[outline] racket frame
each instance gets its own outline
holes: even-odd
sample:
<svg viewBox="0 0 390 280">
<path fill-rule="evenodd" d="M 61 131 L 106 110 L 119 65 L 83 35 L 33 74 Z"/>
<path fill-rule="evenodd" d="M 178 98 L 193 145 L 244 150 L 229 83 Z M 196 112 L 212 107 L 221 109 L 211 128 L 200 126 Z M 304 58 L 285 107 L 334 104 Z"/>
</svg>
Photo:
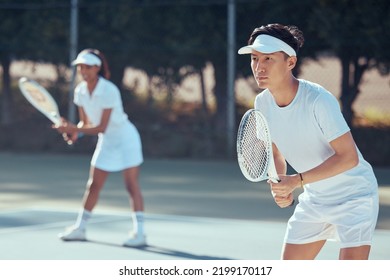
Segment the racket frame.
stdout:
<svg viewBox="0 0 390 280">
<path fill-rule="evenodd" d="M 268 124 L 263 114 L 259 110 L 253 109 L 249 109 L 243 116 L 240 122 L 237 135 L 237 153 L 238 163 L 242 173 L 246 179 L 252 182 L 259 182 L 265 180 L 270 180 L 275 183 L 280 182 L 276 169 L 273 156 L 272 141 Z M 255 114 L 256 122 L 261 121 L 264 127 L 263 128 L 266 132 L 266 142 L 267 157 L 268 159 L 265 168 L 266 172 L 263 172 L 262 176 L 255 178 L 249 174 L 245 166 L 245 159 L 240 151 L 241 149 L 242 135 L 244 135 L 244 129 L 246 129 L 246 125 L 251 115 Z"/>
<path fill-rule="evenodd" d="M 22 93 L 25 97 L 30 103 L 32 105 L 49 119 L 56 125 L 58 125 L 61 123 L 61 119 L 57 103 L 47 90 L 34 80 L 26 77 L 21 77 L 18 82 L 19 87 Z M 39 102 L 34 99 L 25 84 L 29 84 L 35 88 L 46 100 L 46 102 L 50 103 L 50 107 L 54 110 L 49 111 L 45 110 L 45 109 Z"/>
<path fill-rule="evenodd" d="M 62 122 L 59 110 L 57 103 L 49 92 L 37 82 L 35 80 L 25 77 L 21 77 L 18 82 L 18 85 L 20 90 L 24 96 L 29 102 L 33 106 L 50 120 L 50 121 L 56 125 L 60 125 Z M 48 110 L 33 97 L 31 93 L 26 86 L 28 84 L 31 86 L 41 94 L 47 103 L 52 110 Z M 70 140 L 66 140 L 68 145 L 72 145 L 74 141 Z M 67 138 L 67 134 L 63 133 L 62 135 L 64 139 Z"/>
</svg>

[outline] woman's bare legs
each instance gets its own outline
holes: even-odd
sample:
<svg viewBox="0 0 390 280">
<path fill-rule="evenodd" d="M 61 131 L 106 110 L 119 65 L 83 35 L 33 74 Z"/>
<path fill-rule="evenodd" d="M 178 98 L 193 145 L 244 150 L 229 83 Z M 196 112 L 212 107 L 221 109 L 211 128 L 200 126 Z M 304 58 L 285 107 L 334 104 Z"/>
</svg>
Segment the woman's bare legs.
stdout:
<svg viewBox="0 0 390 280">
<path fill-rule="evenodd" d="M 91 216 L 93 208 L 94 208 L 98 201 L 100 192 L 103 187 L 109 173 L 107 172 L 91 166 L 90 171 L 89 177 L 83 199 L 83 207 L 80 211 L 77 218 L 76 223 L 66 231 L 64 233 L 60 233 L 59 236 L 62 240 L 70 241 L 75 240 L 86 240 L 85 229 L 87 223 Z"/>
<path fill-rule="evenodd" d="M 142 194 L 140 189 L 139 180 L 138 181 L 140 169 L 138 166 L 136 167 L 129 168 L 123 171 L 123 176 L 126 188 L 129 193 L 130 197 L 130 204 L 132 207 L 134 212 L 143 212 L 144 210 L 144 206 Z"/>
<path fill-rule="evenodd" d="M 91 166 L 89 178 L 87 183 L 86 190 L 84 194 L 83 203 L 84 209 L 91 212 L 97 203 L 101 191 L 105 183 L 108 176 L 109 172 L 96 168 Z"/>
<path fill-rule="evenodd" d="M 133 247 L 140 246 L 145 246 L 146 242 L 144 231 L 144 204 L 140 186 L 138 181 L 140 169 L 138 166 L 136 167 L 129 168 L 123 171 L 123 176 L 126 188 L 129 193 L 130 197 L 130 204 L 133 210 L 132 218 L 133 222 L 133 231 L 131 234 L 129 239 L 125 241 L 124 245 Z"/>
</svg>

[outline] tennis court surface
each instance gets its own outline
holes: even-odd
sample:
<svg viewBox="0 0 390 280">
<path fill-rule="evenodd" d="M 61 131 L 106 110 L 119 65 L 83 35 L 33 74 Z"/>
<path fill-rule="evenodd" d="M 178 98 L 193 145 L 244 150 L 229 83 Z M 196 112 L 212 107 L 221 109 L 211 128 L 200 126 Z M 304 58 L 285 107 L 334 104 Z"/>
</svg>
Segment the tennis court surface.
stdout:
<svg viewBox="0 0 390 280">
<path fill-rule="evenodd" d="M 0 153 L 0 260 L 219 260 L 275 260 L 279 259 L 286 222 L 293 209 L 279 209 L 274 203 L 265 183 L 256 184 L 248 182 L 243 178 L 235 161 L 212 161 L 147 159 L 143 165 L 140 179 L 145 200 L 146 220 L 145 226 L 148 238 L 148 246 L 141 248 L 128 248 L 121 246 L 131 226 L 129 204 L 120 173 L 113 173 L 109 178 L 88 227 L 86 242 L 64 242 L 57 238 L 57 234 L 75 221 L 80 206 L 89 167 L 90 155 L 61 155 Z M 370 260 L 390 260 L 390 169 L 375 169 L 380 186 L 380 197 L 381 205 L 378 226 L 374 237 Z M 338 259 L 338 243 L 328 242 L 317 259 Z"/>
</svg>

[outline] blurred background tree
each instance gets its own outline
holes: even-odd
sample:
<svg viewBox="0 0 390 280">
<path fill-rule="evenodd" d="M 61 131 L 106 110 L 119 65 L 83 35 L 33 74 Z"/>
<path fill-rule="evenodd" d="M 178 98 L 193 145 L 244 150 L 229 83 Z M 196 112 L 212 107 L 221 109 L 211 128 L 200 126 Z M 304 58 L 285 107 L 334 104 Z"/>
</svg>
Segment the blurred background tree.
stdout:
<svg viewBox="0 0 390 280">
<path fill-rule="evenodd" d="M 202 107 L 197 117 L 201 116 L 200 134 L 202 139 L 208 143 L 204 149 L 220 154 L 224 153 L 226 142 L 225 136 L 227 115 L 227 0 L 157 0 L 79 0 L 78 50 L 91 47 L 100 49 L 107 55 L 112 73 L 112 81 L 120 87 L 125 101 L 134 100 L 137 89 L 126 87 L 124 78 L 128 67 L 144 72 L 148 80 L 147 109 L 149 115 L 159 111 L 156 100 L 165 95 L 165 111 L 153 121 L 162 123 L 174 105 L 177 91 L 188 76 L 197 75 L 201 84 Z M 278 22 L 298 26 L 304 33 L 306 42 L 299 55 L 299 64 L 295 72 L 299 78 L 300 68 L 306 61 L 319 59 L 325 55 L 335 57 L 340 61 L 341 69 L 340 100 L 346 120 L 352 125 L 355 117 L 352 106 L 359 94 L 364 73 L 371 69 L 378 69 L 382 75 L 388 74 L 390 62 L 388 50 L 390 34 L 390 5 L 388 0 L 359 1 L 355 0 L 279 0 L 276 6 L 273 0 L 236 0 L 236 40 L 237 48 L 245 44 L 254 28 L 265 24 Z M 18 61 L 29 61 L 33 63 L 49 63 L 55 66 L 57 80 L 51 87 L 56 99 L 67 105 L 67 87 L 69 80 L 70 1 L 48 0 L 37 0 L 33 2 L 25 0 L 0 0 L 0 15 L 2 22 L 0 29 L 0 56 L 2 72 L 0 102 L 2 127 L 10 127 L 15 119 L 12 83 L 16 84 L 9 73 L 12 63 Z M 206 100 L 203 74 L 207 66 L 211 66 L 213 70 L 214 85 L 212 92 L 215 102 L 215 108 L 210 108 Z M 248 57 L 237 55 L 236 67 L 237 79 L 251 79 Z M 241 110 L 237 111 L 236 121 L 240 118 Z"/>
</svg>

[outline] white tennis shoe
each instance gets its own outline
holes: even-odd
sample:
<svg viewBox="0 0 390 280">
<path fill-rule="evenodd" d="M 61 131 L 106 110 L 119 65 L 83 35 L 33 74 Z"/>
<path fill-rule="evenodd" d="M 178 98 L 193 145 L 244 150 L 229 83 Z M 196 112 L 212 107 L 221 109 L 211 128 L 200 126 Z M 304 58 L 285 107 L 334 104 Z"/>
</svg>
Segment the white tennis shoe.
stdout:
<svg viewBox="0 0 390 280">
<path fill-rule="evenodd" d="M 86 233 L 85 229 L 70 227 L 64 232 L 59 234 L 58 237 L 63 240 L 66 241 L 86 241 Z"/>
<path fill-rule="evenodd" d="M 130 247 L 139 247 L 146 246 L 146 236 L 141 234 L 141 235 L 133 233 L 131 233 L 129 238 L 123 243 L 123 246 Z"/>
</svg>

